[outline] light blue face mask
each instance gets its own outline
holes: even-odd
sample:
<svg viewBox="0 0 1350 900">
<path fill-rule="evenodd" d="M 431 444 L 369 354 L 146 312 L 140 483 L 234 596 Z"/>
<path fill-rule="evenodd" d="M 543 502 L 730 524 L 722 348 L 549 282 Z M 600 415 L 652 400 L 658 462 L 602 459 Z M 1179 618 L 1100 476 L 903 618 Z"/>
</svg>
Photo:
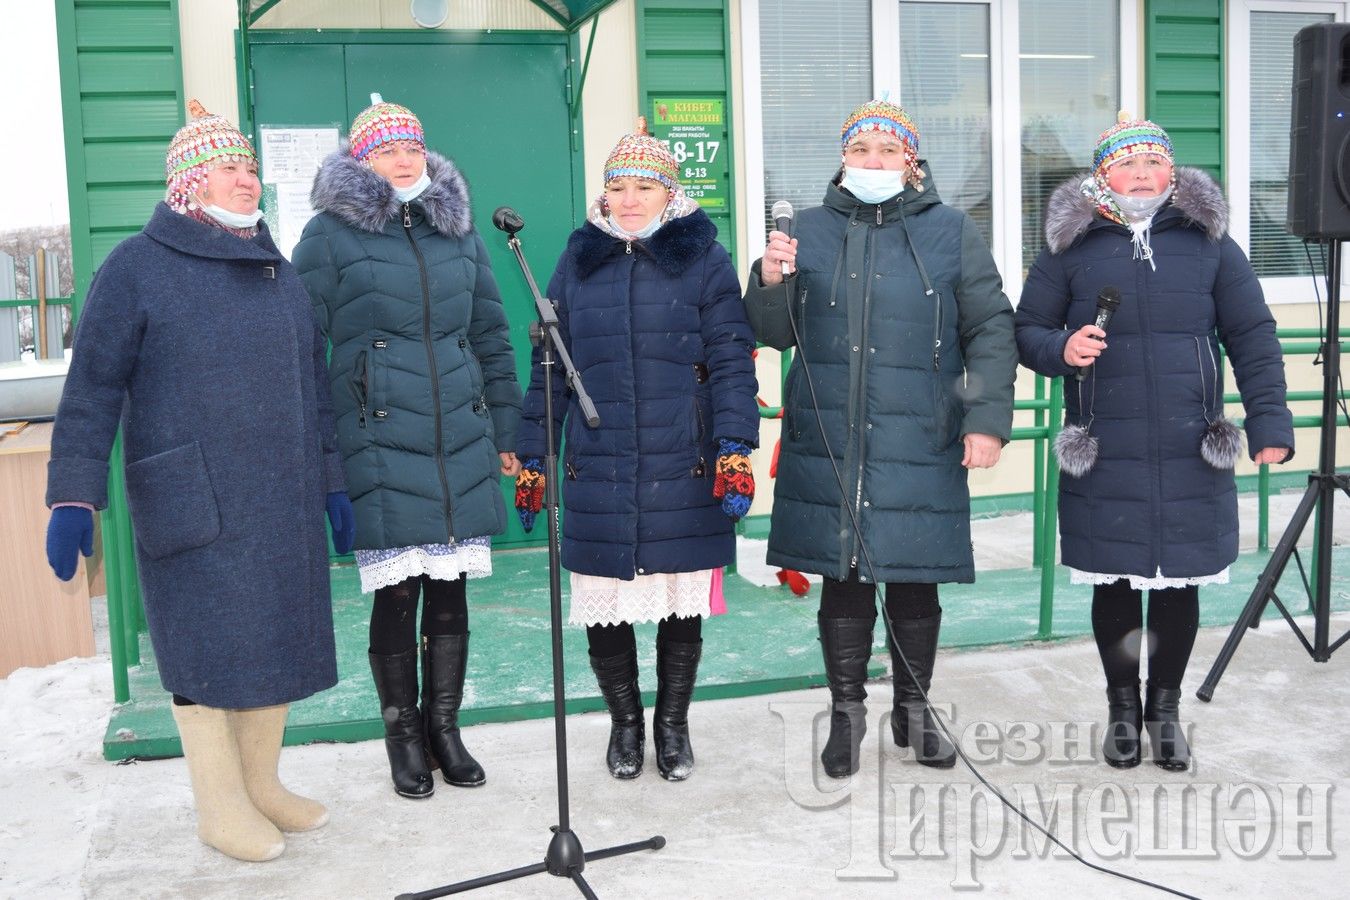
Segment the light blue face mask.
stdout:
<svg viewBox="0 0 1350 900">
<path fill-rule="evenodd" d="M 643 240 L 654 234 L 663 224 L 662 220 L 665 210 L 664 208 L 656 215 L 638 232 L 629 232 L 620 225 L 611 212 L 608 218 L 609 225 L 617 232 L 628 236 L 632 239 Z"/>
<path fill-rule="evenodd" d="M 400 188 L 394 185 L 394 192 L 398 200 L 403 203 L 406 203 L 416 199 L 430 186 L 431 180 L 424 166 L 423 172 L 418 180 L 414 183 L 406 188 Z"/>
<path fill-rule="evenodd" d="M 254 227 L 263 217 L 263 211 L 255 210 L 251 213 L 237 213 L 215 205 L 202 205 L 202 211 L 221 224 L 231 228 L 242 229 Z"/>
<path fill-rule="evenodd" d="M 847 189 L 858 199 L 864 203 L 877 204 L 887 201 L 902 192 L 905 186 L 905 172 L 898 170 L 870 169 L 846 166 L 841 186 Z"/>
<path fill-rule="evenodd" d="M 1111 195 L 1121 211 L 1129 221 L 1134 222 L 1149 218 L 1159 210 L 1169 199 L 1173 190 L 1170 185 L 1156 196 L 1139 196 L 1118 193 L 1110 190 Z"/>
</svg>

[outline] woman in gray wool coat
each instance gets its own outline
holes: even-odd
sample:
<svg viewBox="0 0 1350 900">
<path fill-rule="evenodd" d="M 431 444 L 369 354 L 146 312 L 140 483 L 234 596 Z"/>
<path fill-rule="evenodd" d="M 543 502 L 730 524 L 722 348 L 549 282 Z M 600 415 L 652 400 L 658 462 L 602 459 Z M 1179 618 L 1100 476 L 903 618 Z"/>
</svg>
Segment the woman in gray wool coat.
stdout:
<svg viewBox="0 0 1350 900">
<path fill-rule="evenodd" d="M 306 831 L 328 822 L 324 806 L 283 789 L 276 773 L 289 704 L 337 683 L 324 514 L 327 508 L 339 552 L 351 548 L 352 520 L 336 445 L 322 341 L 300 279 L 275 247 L 257 208 L 261 191 L 253 148 L 237 128 L 191 102 L 192 121 L 175 134 L 166 163 L 168 193 L 142 232 L 116 246 L 96 274 L 78 325 L 71 363 L 53 433 L 47 500 L 53 511 L 47 538 L 48 557 L 59 578 L 73 577 L 79 552 L 92 552 L 92 510 L 107 506 L 108 457 L 120 421 L 124 441 L 126 485 L 146 618 L 162 683 L 174 695 L 172 708 L 190 773 L 201 841 L 239 859 L 259 862 L 279 855 L 285 846 L 281 831 Z"/>
<path fill-rule="evenodd" d="M 484 243 L 472 226 L 467 185 L 451 161 L 427 151 L 421 123 L 409 109 L 376 98 L 353 122 L 348 145 L 327 159 L 316 178 L 311 199 L 318 213 L 305 228 L 293 258 L 313 301 L 315 314 L 332 347 L 330 374 L 343 462 L 358 518 L 355 546 L 363 591 L 375 593 L 370 622 L 369 659 L 386 727 L 386 745 L 396 792 L 412 799 L 431 797 L 434 787 L 423 744 L 449 784 L 468 788 L 485 783 L 485 771 L 463 746 L 458 721 L 467 667 L 468 623 L 466 580 L 491 575 L 490 536 L 503 531 L 506 514 L 498 475 L 517 475 L 514 448 L 521 404 L 507 322 Z M 421 599 L 422 693 L 418 710 L 418 595 Z"/>
<path fill-rule="evenodd" d="M 1253 462 L 1287 462 L 1294 448 L 1280 345 L 1256 275 L 1242 251 L 1226 233 L 1228 210 L 1218 185 L 1199 169 L 1174 168 L 1169 135 L 1152 122 L 1124 118 L 1099 136 L 1092 173 L 1071 179 L 1053 192 L 1047 210 L 1046 245 L 1028 275 L 1016 315 L 1016 334 L 1023 364 L 1047 376 L 1068 376 L 1065 426 L 1054 447 L 1062 470 L 1059 503 L 1062 559 L 1076 584 L 1093 584 L 1092 623 L 1107 682 L 1109 722 L 1103 750 L 1106 763 L 1119 769 L 1139 765 L 1145 725 L 1155 765 L 1175 771 L 1188 769 L 1191 753 L 1179 720 L 1180 687 L 1198 629 L 1200 585 L 1226 582 L 1238 548 L 1238 512 L 1233 468 L 1241 447 L 1241 432 L 1224 418 L 1221 344 L 1231 363 L 1246 412 L 1244 425 Z M 1098 294 L 1115 287 L 1121 301 L 1105 332 L 1094 324 Z M 1148 686 L 1140 704 L 1141 637 L 1147 633 Z M 1149 591 L 1146 623 L 1142 611 L 1142 590 Z"/>
</svg>

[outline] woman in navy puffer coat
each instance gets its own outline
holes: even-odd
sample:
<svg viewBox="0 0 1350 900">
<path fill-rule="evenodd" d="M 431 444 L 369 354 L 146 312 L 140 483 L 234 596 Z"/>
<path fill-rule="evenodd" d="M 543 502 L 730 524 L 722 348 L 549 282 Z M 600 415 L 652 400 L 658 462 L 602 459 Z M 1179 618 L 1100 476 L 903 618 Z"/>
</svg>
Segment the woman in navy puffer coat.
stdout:
<svg viewBox="0 0 1350 900">
<path fill-rule="evenodd" d="M 694 761 L 688 738 L 687 713 L 701 651 L 701 620 L 720 599 L 720 568 L 735 559 L 734 520 L 745 514 L 754 491 L 748 456 L 759 435 L 752 337 L 741 305 L 739 280 L 711 222 L 679 185 L 676 165 L 665 145 L 640 131 L 621 140 L 604 167 L 605 194 L 592 206 L 588 222 L 573 234 L 548 288 L 571 356 L 599 413 L 599 427 L 587 428 L 560 376 L 554 378 L 555 415 L 565 434 L 563 565 L 571 571 L 571 622 L 587 625 L 591 663 L 613 720 L 606 762 L 615 778 L 640 775 L 645 751 L 633 621 L 659 621 L 657 643 L 658 686 L 654 725 L 659 774 L 672 781 L 689 777 Z M 526 470 L 518 481 L 517 504 L 528 529 L 542 499 L 545 449 L 543 385 L 537 362 L 526 399 L 518 453 Z"/>
<path fill-rule="evenodd" d="M 317 318 L 332 344 L 330 375 L 344 465 L 358 519 L 355 547 L 363 591 L 373 591 L 369 658 L 386 725 L 386 743 L 397 793 L 414 799 L 432 796 L 433 784 L 423 751 L 424 736 L 447 783 L 464 787 L 484 784 L 484 770 L 462 746 L 457 721 L 467 663 L 466 579 L 491 574 L 490 538 L 506 524 L 499 476 L 518 473 L 513 451 L 521 401 L 506 318 L 484 244 L 472 226 L 467 186 L 452 162 L 426 150 L 420 121 L 404 107 L 379 101 L 353 122 L 349 145 L 327 159 L 315 180 L 311 200 L 318 214 L 308 223 L 293 256 L 312 298 Z M 422 708 L 419 714 L 417 605 L 421 592 Z"/>
<path fill-rule="evenodd" d="M 1246 412 L 1244 425 L 1253 461 L 1279 463 L 1292 456 L 1293 436 L 1280 347 L 1255 272 L 1227 232 L 1227 208 L 1217 185 L 1200 170 L 1172 168 L 1170 140 L 1162 129 L 1146 121 L 1124 122 L 1107 130 L 1099 140 L 1092 176 L 1063 184 L 1051 197 L 1046 224 L 1047 246 L 1028 275 L 1015 320 L 1022 363 L 1045 375 L 1066 377 L 1066 424 L 1055 447 L 1063 473 L 1059 499 L 1062 557 L 1076 583 L 1094 584 L 1092 623 L 1107 678 L 1110 721 L 1103 755 L 1112 766 L 1127 767 L 1140 763 L 1140 728 L 1147 721 L 1155 764 L 1173 770 L 1187 769 L 1190 752 L 1177 720 L 1180 686 L 1198 626 L 1198 585 L 1225 582 L 1238 548 L 1238 518 L 1233 467 L 1240 449 L 1240 432 L 1223 417 L 1220 344 L 1232 363 Z M 1142 589 L 1148 589 L 1149 678 L 1146 702 L 1141 712 L 1139 683 Z M 1120 303 L 1105 332 L 1093 324 L 1100 292 L 1116 289 Z"/>
</svg>

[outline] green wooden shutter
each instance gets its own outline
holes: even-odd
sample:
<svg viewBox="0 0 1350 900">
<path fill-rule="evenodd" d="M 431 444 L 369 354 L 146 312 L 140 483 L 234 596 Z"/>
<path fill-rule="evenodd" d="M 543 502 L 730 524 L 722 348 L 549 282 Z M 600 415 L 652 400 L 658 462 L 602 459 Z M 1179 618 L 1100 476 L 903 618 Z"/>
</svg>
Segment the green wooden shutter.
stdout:
<svg viewBox="0 0 1350 900">
<path fill-rule="evenodd" d="M 726 0 L 636 0 L 640 112 L 648 118 L 652 132 L 664 138 L 662 118 L 655 103 L 663 99 L 682 99 L 720 104 L 722 122 L 715 157 L 699 159 L 698 141 L 690 140 L 684 166 L 702 168 L 719 183 L 714 195 L 725 200 L 722 206 L 704 204 L 704 208 L 718 229 L 718 239 L 734 255 L 736 224 L 731 94 L 729 17 Z M 686 170 L 681 177 L 687 184 L 694 180 Z"/>
<path fill-rule="evenodd" d="M 1148 0 L 1145 16 L 1145 65 L 1146 115 L 1170 133 L 1178 163 L 1203 168 L 1222 183 L 1224 165 L 1223 142 L 1224 119 L 1223 114 L 1223 0 Z"/>
<path fill-rule="evenodd" d="M 165 192 L 164 161 L 168 142 L 185 119 L 177 0 L 55 0 L 74 273 L 73 316 L 77 320 L 95 270 L 118 242 L 140 230 Z M 125 501 L 119 437 L 110 460 L 109 506 L 100 519 L 103 532 L 116 701 L 129 699 L 125 667 L 139 661 L 138 636 L 143 625 L 130 522 Z"/>
</svg>

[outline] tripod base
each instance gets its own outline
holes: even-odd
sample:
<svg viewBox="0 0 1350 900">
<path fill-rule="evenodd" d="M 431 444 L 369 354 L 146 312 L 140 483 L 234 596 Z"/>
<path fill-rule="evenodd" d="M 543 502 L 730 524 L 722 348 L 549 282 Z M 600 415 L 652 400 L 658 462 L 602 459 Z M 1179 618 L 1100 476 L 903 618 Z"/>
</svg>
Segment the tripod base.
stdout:
<svg viewBox="0 0 1350 900">
<path fill-rule="evenodd" d="M 596 895 L 582 876 L 586 862 L 647 850 L 659 850 L 665 846 L 665 837 L 658 835 L 642 841 L 620 845 L 595 851 L 584 852 L 575 833 L 552 826 L 554 834 L 543 862 L 480 877 L 420 892 L 399 894 L 395 900 L 427 900 L 472 890 L 532 875 L 544 873 L 570 878 L 584 897 L 594 899 Z"/>
</svg>

